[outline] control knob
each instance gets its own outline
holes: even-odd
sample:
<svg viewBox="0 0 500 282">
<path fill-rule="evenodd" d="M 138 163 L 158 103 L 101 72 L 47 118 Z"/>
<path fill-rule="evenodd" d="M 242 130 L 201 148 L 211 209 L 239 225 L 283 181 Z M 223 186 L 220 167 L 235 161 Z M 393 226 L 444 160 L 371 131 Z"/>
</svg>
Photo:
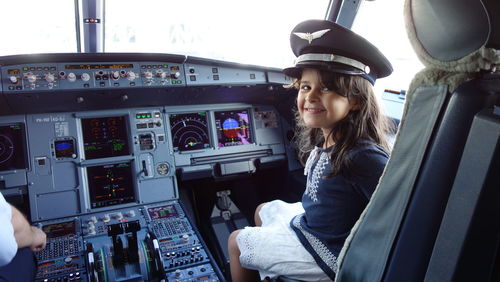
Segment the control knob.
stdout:
<svg viewBox="0 0 500 282">
<path fill-rule="evenodd" d="M 15 76 L 10 76 L 9 79 L 12 84 L 17 84 L 18 82 L 18 78 Z"/>
<path fill-rule="evenodd" d="M 110 221 L 110 217 L 109 214 L 105 214 L 102 219 L 103 222 L 106 223 Z"/>
<path fill-rule="evenodd" d="M 90 80 L 90 75 L 87 73 L 82 73 L 81 76 L 82 81 L 86 82 Z"/>
<path fill-rule="evenodd" d="M 49 83 L 51 83 L 55 81 L 55 77 L 54 74 L 50 73 L 47 73 L 44 77 L 45 80 Z"/>
<path fill-rule="evenodd" d="M 170 74 L 171 78 L 177 79 L 181 76 L 180 72 L 177 72 Z"/>
<path fill-rule="evenodd" d="M 131 210 L 127 212 L 126 215 L 128 217 L 135 217 L 135 215 L 136 215 L 134 210 Z"/>
<path fill-rule="evenodd" d="M 162 72 L 164 71 L 160 69 L 156 71 L 156 76 L 162 79 L 166 78 L 167 74 L 164 72 Z"/>
<path fill-rule="evenodd" d="M 153 78 L 152 72 L 148 71 L 144 72 L 144 75 L 145 79 L 150 80 Z"/>
<path fill-rule="evenodd" d="M 123 218 L 123 214 L 121 212 L 117 212 L 119 213 L 116 213 L 114 217 L 118 220 L 122 220 Z"/>
<path fill-rule="evenodd" d="M 96 226 L 89 226 L 87 230 L 87 234 L 90 235 L 94 235 L 96 234 L 95 227 Z"/>
<path fill-rule="evenodd" d="M 29 74 L 26 76 L 27 80 L 31 83 L 35 83 L 37 79 L 37 78 L 35 74 L 29 73 L 31 74 Z"/>
<path fill-rule="evenodd" d="M 68 74 L 67 77 L 68 81 L 73 82 L 75 82 L 76 81 L 76 77 L 75 73 L 72 72 Z"/>
<path fill-rule="evenodd" d="M 111 72 L 111 78 L 115 80 L 119 79 L 120 77 L 120 72 L 118 71 L 115 71 Z"/>
<path fill-rule="evenodd" d="M 136 74 L 132 71 L 131 71 L 127 73 L 127 79 L 130 81 L 132 81 L 136 79 Z"/>
</svg>

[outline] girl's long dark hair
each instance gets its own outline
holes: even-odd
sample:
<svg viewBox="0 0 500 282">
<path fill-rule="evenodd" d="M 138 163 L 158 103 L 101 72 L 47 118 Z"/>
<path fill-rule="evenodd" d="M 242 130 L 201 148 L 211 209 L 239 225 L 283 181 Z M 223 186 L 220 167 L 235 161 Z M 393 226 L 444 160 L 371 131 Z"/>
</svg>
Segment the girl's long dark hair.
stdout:
<svg viewBox="0 0 500 282">
<path fill-rule="evenodd" d="M 357 110 L 351 110 L 346 117 L 337 123 L 330 134 L 333 138 L 335 144 L 331 153 L 331 163 L 333 170 L 329 177 L 336 175 L 349 168 L 350 162 L 348 154 L 354 147 L 358 146 L 360 141 L 365 141 L 372 142 L 379 145 L 388 153 L 389 149 L 386 136 L 389 131 L 389 121 L 381 112 L 372 86 L 369 81 L 359 76 L 345 75 L 336 73 L 324 72 L 320 72 L 321 81 L 322 87 L 326 87 L 341 95 L 353 100 L 357 106 Z M 319 128 L 310 128 L 306 127 L 296 108 L 295 110 L 296 128 L 295 133 L 295 137 L 298 148 L 299 160 L 304 164 L 309 154 L 315 146 L 325 141 L 323 131 Z M 290 85 L 298 89 L 300 82 L 300 77 Z"/>
</svg>

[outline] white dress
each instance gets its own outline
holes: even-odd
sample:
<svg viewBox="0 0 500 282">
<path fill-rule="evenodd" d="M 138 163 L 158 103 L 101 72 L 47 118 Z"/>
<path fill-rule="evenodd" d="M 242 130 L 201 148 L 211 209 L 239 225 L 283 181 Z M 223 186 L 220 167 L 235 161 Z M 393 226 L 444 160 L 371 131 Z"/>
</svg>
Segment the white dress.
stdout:
<svg viewBox="0 0 500 282">
<path fill-rule="evenodd" d="M 262 221 L 262 227 L 245 227 L 238 235 L 236 239 L 241 253 L 240 258 L 240 262 L 243 267 L 260 271 L 261 280 L 266 277 L 273 278 L 277 276 L 285 276 L 289 278 L 307 281 L 331 281 L 316 263 L 313 258 L 303 246 L 290 226 L 290 222 L 293 217 L 304 212 L 301 202 L 289 204 L 278 199 L 265 204 L 261 209 L 259 215 Z"/>
</svg>

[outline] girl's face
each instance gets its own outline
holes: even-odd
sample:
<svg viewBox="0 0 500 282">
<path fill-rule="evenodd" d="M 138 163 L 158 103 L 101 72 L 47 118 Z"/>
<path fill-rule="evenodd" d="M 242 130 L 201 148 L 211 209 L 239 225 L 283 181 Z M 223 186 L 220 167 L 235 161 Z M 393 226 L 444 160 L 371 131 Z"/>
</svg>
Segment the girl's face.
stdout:
<svg viewBox="0 0 500 282">
<path fill-rule="evenodd" d="M 332 90 L 322 87 L 320 79 L 321 79 L 319 71 L 312 69 L 304 69 L 302 73 L 297 100 L 298 111 L 306 126 L 313 128 L 321 128 L 326 136 L 338 121 L 342 120 L 355 106 L 354 102 Z"/>
</svg>

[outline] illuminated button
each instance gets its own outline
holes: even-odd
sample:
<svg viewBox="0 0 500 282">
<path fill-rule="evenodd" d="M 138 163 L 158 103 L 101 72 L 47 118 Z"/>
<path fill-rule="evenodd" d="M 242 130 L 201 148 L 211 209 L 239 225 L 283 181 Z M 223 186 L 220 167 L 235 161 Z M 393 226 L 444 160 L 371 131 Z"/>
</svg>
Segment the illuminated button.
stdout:
<svg viewBox="0 0 500 282">
<path fill-rule="evenodd" d="M 14 90 L 16 88 L 13 86 L 8 86 L 9 91 L 10 90 Z"/>
</svg>

